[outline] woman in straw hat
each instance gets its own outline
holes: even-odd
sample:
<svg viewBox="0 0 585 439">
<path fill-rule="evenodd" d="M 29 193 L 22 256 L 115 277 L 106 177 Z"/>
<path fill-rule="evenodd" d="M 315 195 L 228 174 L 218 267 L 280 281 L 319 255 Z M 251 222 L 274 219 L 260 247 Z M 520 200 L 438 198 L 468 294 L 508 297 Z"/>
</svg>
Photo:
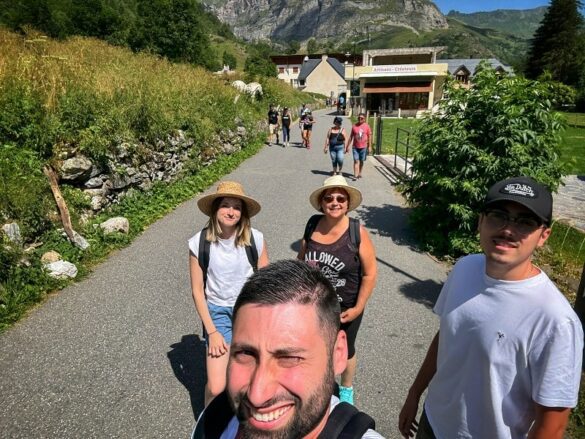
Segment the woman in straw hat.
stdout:
<svg viewBox="0 0 585 439">
<path fill-rule="evenodd" d="M 189 240 L 191 285 L 195 306 L 203 324 L 207 346 L 206 366 L 208 379 L 205 391 L 205 405 L 225 389 L 225 378 L 232 331 L 231 319 L 233 307 L 243 284 L 254 271 L 251 246 L 255 246 L 258 269 L 268 264 L 268 258 L 266 244 L 262 233 L 250 226 L 250 219 L 262 209 L 257 201 L 245 195 L 242 185 L 236 182 L 225 181 L 219 184 L 215 193 L 205 196 L 198 200 L 198 207 L 209 219 L 206 227 Z M 207 253 L 201 250 L 205 245 L 208 249 Z"/>
<path fill-rule="evenodd" d="M 298 258 L 320 268 L 335 288 L 341 305 L 341 329 L 346 331 L 348 342 L 348 366 L 341 376 L 340 399 L 353 404 L 353 380 L 356 368 L 355 341 L 366 304 L 375 286 L 377 274 L 375 251 L 367 230 L 354 219 L 350 219 L 346 214 L 360 205 L 362 198 L 361 191 L 348 185 L 343 176 L 337 175 L 326 179 L 322 187 L 312 192 L 309 199 L 312 206 L 323 214 L 312 218 L 307 225 Z"/>
</svg>

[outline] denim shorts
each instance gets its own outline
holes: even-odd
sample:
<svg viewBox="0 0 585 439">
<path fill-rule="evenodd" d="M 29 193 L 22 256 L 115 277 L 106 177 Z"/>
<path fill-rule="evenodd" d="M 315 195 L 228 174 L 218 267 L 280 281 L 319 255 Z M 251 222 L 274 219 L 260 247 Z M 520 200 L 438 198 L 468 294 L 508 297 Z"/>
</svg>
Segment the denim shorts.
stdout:
<svg viewBox="0 0 585 439">
<path fill-rule="evenodd" d="M 225 306 L 219 306 L 208 302 L 207 304 L 210 315 L 216 329 L 221 333 L 225 340 L 226 344 L 231 344 L 232 336 L 232 325 L 233 307 Z M 205 333 L 206 344 L 209 345 L 209 337 L 207 333 Z"/>
<path fill-rule="evenodd" d="M 367 147 L 359 149 L 354 147 L 353 150 L 353 157 L 354 161 L 366 161 L 367 153 L 368 149 Z"/>
</svg>

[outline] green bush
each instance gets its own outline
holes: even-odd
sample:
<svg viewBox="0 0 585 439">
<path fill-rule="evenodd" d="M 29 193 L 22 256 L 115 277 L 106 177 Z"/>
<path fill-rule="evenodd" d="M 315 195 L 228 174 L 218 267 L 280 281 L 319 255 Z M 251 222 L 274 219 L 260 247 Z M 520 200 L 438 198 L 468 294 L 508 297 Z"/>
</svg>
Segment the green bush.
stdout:
<svg viewBox="0 0 585 439">
<path fill-rule="evenodd" d="M 24 240 L 28 240 L 45 232 L 50 226 L 49 218 L 51 210 L 54 209 L 54 203 L 47 180 L 42 171 L 42 162 L 34 152 L 11 145 L 0 145 L 0 219 L 4 221 L 15 221 L 19 224 Z"/>
<path fill-rule="evenodd" d="M 470 89 L 462 88 L 450 80 L 445 86 L 445 99 L 441 101 L 439 111 L 421 121 L 416 132 L 418 138 L 413 165 L 414 177 L 403 185 L 404 194 L 413 206 L 412 223 L 423 242 L 432 251 L 456 256 L 479 250 L 476 232 L 478 213 L 487 188 L 497 181 L 513 176 L 529 175 L 554 190 L 558 187 L 562 174 L 562 167 L 558 159 L 560 136 L 563 120 L 560 114 L 551 110 L 552 104 L 551 88 L 547 84 L 516 77 L 502 77 L 487 65 L 482 65 L 474 78 L 474 86 Z"/>
</svg>

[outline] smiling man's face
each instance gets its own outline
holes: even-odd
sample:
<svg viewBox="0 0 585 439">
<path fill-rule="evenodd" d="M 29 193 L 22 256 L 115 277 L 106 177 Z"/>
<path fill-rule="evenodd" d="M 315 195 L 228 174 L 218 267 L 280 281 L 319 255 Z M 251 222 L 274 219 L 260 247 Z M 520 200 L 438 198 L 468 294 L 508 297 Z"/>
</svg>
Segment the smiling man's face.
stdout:
<svg viewBox="0 0 585 439">
<path fill-rule="evenodd" d="M 294 438 L 317 437 L 327 420 L 335 375 L 346 369 L 347 347 L 344 331 L 340 331 L 333 346 L 321 327 L 314 306 L 291 303 L 273 305 L 246 304 L 239 309 L 233 328 L 233 336 L 228 367 L 227 390 L 233 407 L 241 424 L 240 432 L 243 438 Z"/>
</svg>

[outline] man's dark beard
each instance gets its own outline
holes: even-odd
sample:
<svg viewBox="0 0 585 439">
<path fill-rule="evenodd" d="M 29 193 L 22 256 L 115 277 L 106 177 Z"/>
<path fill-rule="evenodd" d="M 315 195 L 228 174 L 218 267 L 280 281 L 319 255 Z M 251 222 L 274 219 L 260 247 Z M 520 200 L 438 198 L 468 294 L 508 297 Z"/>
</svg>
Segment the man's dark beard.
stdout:
<svg viewBox="0 0 585 439">
<path fill-rule="evenodd" d="M 258 438 L 265 439 L 299 439 L 304 437 L 310 433 L 319 423 L 324 417 L 328 410 L 335 380 L 332 363 L 327 369 L 322 385 L 304 403 L 295 395 L 291 394 L 274 398 L 265 404 L 267 407 L 281 400 L 290 400 L 294 401 L 294 408 L 295 412 L 292 419 L 281 429 L 274 431 L 259 430 L 251 426 L 248 422 L 249 413 L 244 403 L 251 405 L 248 401 L 246 395 L 240 394 L 236 396 L 238 406 L 235 411 L 240 422 L 240 431 L 242 439 L 253 439 Z M 231 406 L 235 406 L 234 401 Z"/>
</svg>

